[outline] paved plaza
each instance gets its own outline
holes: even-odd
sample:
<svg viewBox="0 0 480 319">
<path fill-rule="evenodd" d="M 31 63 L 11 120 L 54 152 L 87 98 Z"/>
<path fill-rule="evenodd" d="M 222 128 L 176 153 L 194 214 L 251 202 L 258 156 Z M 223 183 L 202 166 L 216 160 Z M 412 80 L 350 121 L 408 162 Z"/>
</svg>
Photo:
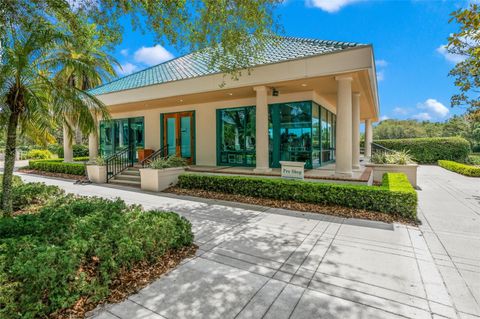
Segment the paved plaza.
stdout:
<svg viewBox="0 0 480 319">
<path fill-rule="evenodd" d="M 480 179 L 467 178 L 433 166 L 422 166 L 419 170 L 420 219 L 424 222 L 420 227 L 347 219 L 211 200 L 146 193 L 133 189 L 91 185 L 75 185 L 70 181 L 21 174 L 26 181 L 39 181 L 60 186 L 69 192 L 88 196 L 119 197 L 130 203 L 141 204 L 147 209 L 172 210 L 184 216 L 192 222 L 196 243 L 199 247 L 196 257 L 184 261 L 181 265 L 121 303 L 97 309 L 94 318 L 169 318 L 452 318 L 480 318 Z"/>
</svg>

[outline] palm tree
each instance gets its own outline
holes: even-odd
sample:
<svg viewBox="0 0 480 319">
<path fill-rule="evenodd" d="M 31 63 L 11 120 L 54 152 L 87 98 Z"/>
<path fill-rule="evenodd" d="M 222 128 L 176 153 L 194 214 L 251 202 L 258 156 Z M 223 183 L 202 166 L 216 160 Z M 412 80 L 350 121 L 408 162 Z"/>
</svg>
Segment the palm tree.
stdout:
<svg viewBox="0 0 480 319">
<path fill-rule="evenodd" d="M 12 34 L 2 49 L 0 64 L 0 115 L 7 125 L 7 130 L 5 152 L 5 161 L 1 207 L 4 216 L 9 216 L 12 211 L 11 191 L 15 158 L 17 133 L 36 132 L 35 134 L 41 134 L 48 132 L 60 114 L 80 114 L 85 118 L 85 122 L 94 123 L 94 115 L 109 116 L 104 104 L 93 96 L 83 90 L 68 85 L 51 76 L 54 72 L 67 63 L 73 65 L 79 63 L 74 59 L 60 58 L 53 54 L 54 48 L 69 40 L 69 37 L 50 28 L 42 28 L 37 24 L 33 26 L 26 26 Z"/>
<path fill-rule="evenodd" d="M 94 24 L 85 24 L 82 32 L 82 36 L 74 39 L 75 41 L 68 40 L 61 43 L 56 49 L 54 55 L 57 60 L 62 62 L 54 75 L 56 79 L 77 90 L 86 91 L 100 85 L 106 80 L 109 80 L 117 76 L 113 65 L 120 66 L 116 59 L 102 50 L 105 46 L 106 42 L 98 32 Z M 76 130 L 83 134 L 87 134 L 96 131 L 96 121 L 92 121 L 93 118 L 82 113 L 89 110 L 68 108 L 63 110 L 62 123 L 66 130 L 67 136 L 62 137 L 71 143 Z"/>
</svg>

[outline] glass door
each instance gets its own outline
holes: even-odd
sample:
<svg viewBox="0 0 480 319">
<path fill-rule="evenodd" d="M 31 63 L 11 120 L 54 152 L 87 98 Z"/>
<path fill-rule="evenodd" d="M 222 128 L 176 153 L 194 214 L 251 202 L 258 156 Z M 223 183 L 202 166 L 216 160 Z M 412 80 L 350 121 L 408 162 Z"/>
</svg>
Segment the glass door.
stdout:
<svg viewBox="0 0 480 319">
<path fill-rule="evenodd" d="M 170 156 L 177 156 L 186 159 L 189 163 L 193 163 L 194 145 L 194 125 L 193 112 L 185 112 L 165 114 L 163 117 L 163 145 L 167 145 L 167 154 Z"/>
<path fill-rule="evenodd" d="M 107 121 L 102 121 L 100 124 L 100 154 L 103 156 L 108 156 L 112 155 L 128 146 L 133 146 L 133 151 L 128 155 L 137 161 L 137 148 L 144 147 L 144 117 L 137 117 L 135 118 L 114 119 Z"/>
</svg>

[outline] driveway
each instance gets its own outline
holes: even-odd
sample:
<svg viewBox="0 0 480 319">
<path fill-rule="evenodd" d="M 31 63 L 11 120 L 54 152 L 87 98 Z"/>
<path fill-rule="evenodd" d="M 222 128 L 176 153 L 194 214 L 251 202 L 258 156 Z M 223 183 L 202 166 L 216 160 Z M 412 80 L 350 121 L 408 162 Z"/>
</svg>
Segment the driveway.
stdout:
<svg viewBox="0 0 480 319">
<path fill-rule="evenodd" d="M 99 309 L 94 318 L 315 318 L 459 318 L 469 318 L 466 312 L 458 312 L 444 284 L 443 272 L 439 271 L 437 251 L 431 254 L 430 238 L 426 242 L 422 231 L 434 236 L 433 225 L 425 230 L 403 225 L 344 219 L 315 214 L 302 213 L 208 200 L 150 194 L 132 190 L 93 185 L 78 186 L 66 181 L 21 175 L 28 181 L 42 181 L 60 186 L 73 193 L 108 197 L 120 197 L 129 203 L 141 204 L 148 209 L 153 208 L 176 211 L 191 220 L 199 249 L 196 257 L 185 261 L 177 268 L 121 303 Z M 422 166 L 419 184 L 425 188 L 419 194 L 427 194 L 427 171 Z M 427 218 L 430 209 L 422 204 L 422 210 Z M 455 206 L 452 211 L 460 211 Z"/>
</svg>

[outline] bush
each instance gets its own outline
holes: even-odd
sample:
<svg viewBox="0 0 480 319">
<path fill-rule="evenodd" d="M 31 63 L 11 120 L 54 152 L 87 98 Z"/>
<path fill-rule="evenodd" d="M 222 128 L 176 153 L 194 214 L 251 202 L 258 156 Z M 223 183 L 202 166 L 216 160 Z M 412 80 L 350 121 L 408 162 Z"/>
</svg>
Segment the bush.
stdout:
<svg viewBox="0 0 480 319">
<path fill-rule="evenodd" d="M 171 156 L 167 158 L 159 158 L 155 160 L 150 163 L 150 168 L 157 169 L 162 169 L 178 167 L 184 167 L 188 165 L 186 160 L 182 158 L 174 156 Z"/>
<path fill-rule="evenodd" d="M 371 162 L 375 164 L 390 164 L 405 165 L 414 163 L 408 151 L 403 151 L 385 152 L 381 151 L 383 152 L 377 152 L 371 155 Z"/>
<path fill-rule="evenodd" d="M 16 186 L 23 184 L 23 182 L 21 178 L 19 176 L 13 175 L 12 185 L 15 187 Z M 0 174 L 0 192 L 3 186 L 3 174 Z"/>
<path fill-rule="evenodd" d="M 73 157 L 88 157 L 89 155 L 89 150 L 87 145 L 77 144 L 75 144 L 72 146 L 73 150 Z M 64 158 L 64 153 L 63 146 L 58 146 L 57 150 L 57 154 L 59 158 Z"/>
<path fill-rule="evenodd" d="M 109 286 L 119 273 L 141 262 L 152 263 L 162 256 L 169 250 L 191 245 L 193 240 L 191 225 L 186 219 L 174 213 L 154 211 L 141 212 L 141 208 L 128 206 L 121 200 L 114 201 L 97 198 L 81 198 L 70 195 L 61 197 L 45 206 L 36 214 L 24 215 L 0 220 L 0 318 L 43 318 L 56 311 L 70 307 L 80 300 L 99 301 L 109 295 Z"/>
<path fill-rule="evenodd" d="M 453 161 L 439 160 L 438 165 L 446 169 L 466 176 L 475 177 L 480 177 L 480 167 L 465 164 L 459 163 Z"/>
<path fill-rule="evenodd" d="M 280 179 L 232 176 L 225 176 L 190 174 L 183 174 L 179 176 L 178 187 L 189 189 L 196 189 L 263 198 L 313 203 L 328 205 L 335 205 L 395 214 L 412 219 L 416 218 L 417 195 L 404 173 L 386 173 L 383 178 L 383 182 L 380 187 L 357 185 L 323 183 L 302 181 L 296 181 Z"/>
<path fill-rule="evenodd" d="M 41 160 L 29 161 L 29 164 L 28 168 L 31 169 L 47 172 L 68 174 L 77 175 L 85 175 L 85 167 L 84 163 L 64 163 L 62 158 L 57 160 Z"/>
<path fill-rule="evenodd" d="M 472 154 L 468 156 L 468 158 L 467 163 L 470 164 L 480 166 L 480 154 Z"/>
<path fill-rule="evenodd" d="M 35 149 L 27 152 L 26 158 L 29 159 L 48 159 L 52 158 L 53 154 L 50 151 L 46 150 L 41 150 Z"/>
<path fill-rule="evenodd" d="M 405 150 L 409 152 L 413 159 L 417 162 L 423 164 L 431 164 L 435 163 L 439 160 L 450 160 L 464 162 L 467 158 L 470 152 L 470 145 L 467 140 L 459 137 L 447 137 L 443 138 L 424 138 L 402 139 L 378 140 L 374 142 L 392 150 L 401 151 Z"/>
</svg>

